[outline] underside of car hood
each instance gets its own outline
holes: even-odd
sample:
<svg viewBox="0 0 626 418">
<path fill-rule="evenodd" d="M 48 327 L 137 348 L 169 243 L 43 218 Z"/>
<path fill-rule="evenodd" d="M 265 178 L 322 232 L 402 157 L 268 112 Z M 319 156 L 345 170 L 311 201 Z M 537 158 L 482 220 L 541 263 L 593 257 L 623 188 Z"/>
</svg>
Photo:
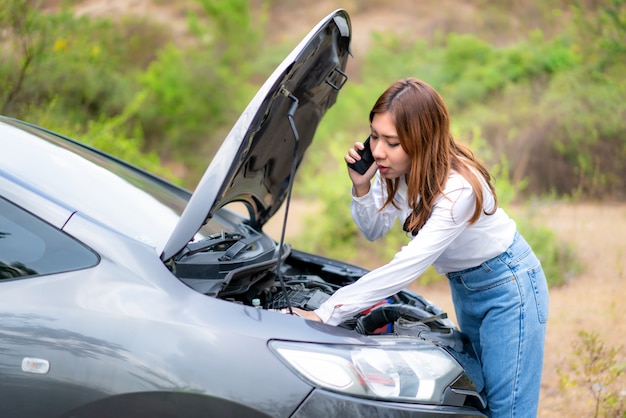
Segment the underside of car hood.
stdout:
<svg viewBox="0 0 626 418">
<path fill-rule="evenodd" d="M 251 227 L 260 228 L 276 213 L 286 198 L 292 178 L 313 138 L 318 125 L 326 111 L 335 103 L 339 91 L 347 80 L 345 69 L 350 52 L 351 27 L 348 13 L 340 9 L 330 14 L 316 25 L 278 67 L 263 85 L 246 108 L 215 155 L 200 181 L 170 238 L 163 248 L 161 257 L 165 262 L 182 250 L 204 224 L 222 207 L 233 202 L 243 202 L 248 209 Z"/>
</svg>

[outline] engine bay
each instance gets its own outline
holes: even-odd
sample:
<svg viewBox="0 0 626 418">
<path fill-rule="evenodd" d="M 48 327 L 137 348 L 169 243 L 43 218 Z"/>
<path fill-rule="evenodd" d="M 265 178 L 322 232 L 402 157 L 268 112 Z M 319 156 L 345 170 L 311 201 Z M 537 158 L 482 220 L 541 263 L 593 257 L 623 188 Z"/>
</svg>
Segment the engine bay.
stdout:
<svg viewBox="0 0 626 418">
<path fill-rule="evenodd" d="M 219 233 L 191 243 L 176 257 L 170 267 L 179 279 L 195 290 L 208 296 L 240 304 L 270 310 L 297 308 L 310 311 L 316 309 L 338 289 L 355 281 L 366 274 L 368 270 L 346 263 L 292 249 L 288 244 L 279 245 L 267 235 L 241 223 L 236 231 Z M 408 292 L 401 292 L 385 300 L 382 304 L 410 306 L 420 310 L 412 316 L 436 318 L 432 324 L 440 329 L 453 329 L 454 325 L 442 310 L 418 295 Z M 341 325 L 356 330 L 358 319 L 369 310 Z"/>
<path fill-rule="evenodd" d="M 182 281 L 192 288 L 206 295 L 237 303 L 268 309 L 276 310 L 293 307 L 309 310 L 315 310 L 339 288 L 354 281 L 365 274 L 367 270 L 293 250 L 285 243 L 282 251 L 278 251 L 278 245 L 266 235 L 242 224 L 238 232 L 215 234 L 202 240 L 191 243 L 176 257 L 170 268 Z"/>
</svg>

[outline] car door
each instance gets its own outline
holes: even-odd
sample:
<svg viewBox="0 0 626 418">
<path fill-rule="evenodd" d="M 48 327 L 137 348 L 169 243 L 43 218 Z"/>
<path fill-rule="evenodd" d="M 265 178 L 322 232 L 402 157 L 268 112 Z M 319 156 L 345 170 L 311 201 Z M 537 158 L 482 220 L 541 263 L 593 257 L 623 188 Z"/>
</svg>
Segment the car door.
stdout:
<svg viewBox="0 0 626 418">
<path fill-rule="evenodd" d="M 77 350 L 76 341 L 80 341 L 80 336 L 72 335 L 72 330 L 60 323 L 57 310 L 46 305 L 46 300 L 54 300 L 54 294 L 43 295 L 39 289 L 42 282 L 51 283 L 66 275 L 75 275 L 98 264 L 99 256 L 82 244 L 44 221 L 0 196 L 0 417 L 36 417 L 56 415 L 69 405 L 79 404 L 84 396 L 83 389 L 66 384 L 59 378 L 71 365 L 61 363 L 60 359 Z"/>
</svg>

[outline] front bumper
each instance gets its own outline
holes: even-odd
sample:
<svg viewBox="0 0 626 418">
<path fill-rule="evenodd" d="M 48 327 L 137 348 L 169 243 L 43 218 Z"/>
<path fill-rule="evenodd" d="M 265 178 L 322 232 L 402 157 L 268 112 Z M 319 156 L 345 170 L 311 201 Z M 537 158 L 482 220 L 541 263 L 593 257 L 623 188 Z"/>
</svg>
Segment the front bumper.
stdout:
<svg viewBox="0 0 626 418">
<path fill-rule="evenodd" d="M 469 418 L 486 417 L 483 413 L 473 408 L 401 403 L 385 402 L 346 396 L 323 390 L 315 389 L 293 414 L 291 418 L 298 418 L 341 417 L 362 418 L 381 417 L 406 418 L 445 417 L 465 417 Z"/>
</svg>

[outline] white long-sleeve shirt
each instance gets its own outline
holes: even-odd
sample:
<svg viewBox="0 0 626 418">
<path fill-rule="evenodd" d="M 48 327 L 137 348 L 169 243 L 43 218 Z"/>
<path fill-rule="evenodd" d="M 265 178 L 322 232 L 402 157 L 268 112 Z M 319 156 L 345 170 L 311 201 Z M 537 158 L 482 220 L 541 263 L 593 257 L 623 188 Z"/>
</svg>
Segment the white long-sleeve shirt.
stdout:
<svg viewBox="0 0 626 418">
<path fill-rule="evenodd" d="M 314 312 L 326 323 L 336 325 L 403 289 L 417 278 L 432 264 L 440 275 L 477 266 L 505 251 L 513 241 L 516 229 L 515 222 L 499 207 L 493 215 L 486 215 L 483 210 L 479 219 L 474 224 L 468 225 L 475 208 L 475 194 L 469 182 L 460 175 L 452 172 L 445 186 L 443 195 L 436 200 L 432 213 L 417 235 L 395 255 L 390 262 L 368 273 L 352 284 L 340 289 Z M 384 236 L 394 224 L 397 217 L 403 223 L 411 211 L 407 202 L 407 186 L 403 177 L 395 197 L 397 208 L 390 204 L 380 210 L 386 198 L 386 191 L 381 182 L 378 172 L 368 194 L 360 197 L 353 196 L 351 210 L 354 221 L 368 239 L 372 241 Z M 487 185 L 483 181 L 483 206 L 488 211 L 494 206 L 494 199 Z"/>
</svg>

